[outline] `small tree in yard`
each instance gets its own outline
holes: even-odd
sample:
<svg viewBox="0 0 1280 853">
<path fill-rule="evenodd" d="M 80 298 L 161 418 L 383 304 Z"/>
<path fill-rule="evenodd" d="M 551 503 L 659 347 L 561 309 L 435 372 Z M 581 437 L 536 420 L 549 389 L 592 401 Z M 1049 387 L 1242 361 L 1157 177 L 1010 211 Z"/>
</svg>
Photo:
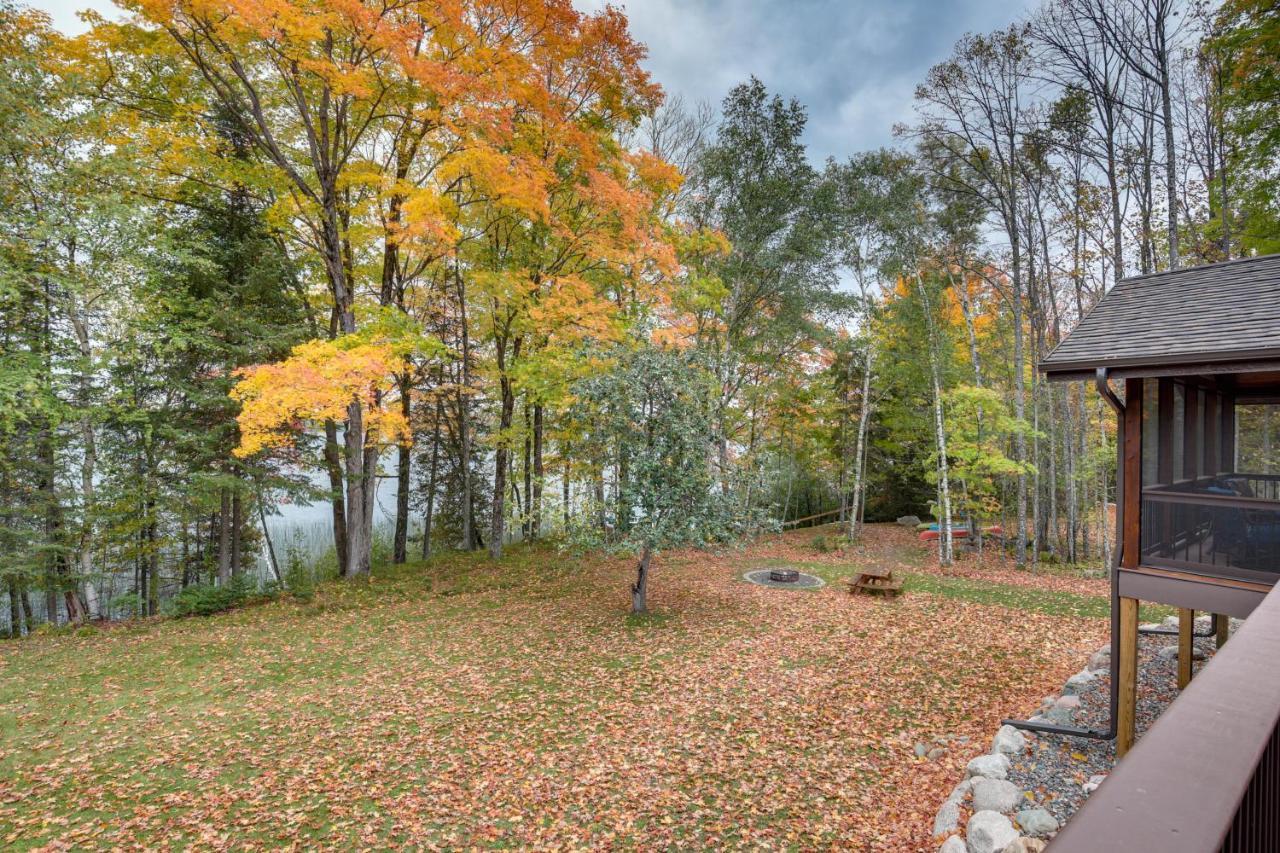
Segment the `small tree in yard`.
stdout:
<svg viewBox="0 0 1280 853">
<path fill-rule="evenodd" d="M 647 588 L 653 555 L 662 549 L 721 541 L 735 526 L 729 518 L 730 503 L 710 470 L 714 443 L 710 406 L 710 374 L 698 367 L 694 355 L 645 346 L 619 352 L 609 372 L 578 382 L 574 390 L 584 423 L 590 424 L 594 447 L 605 448 L 611 458 L 595 460 L 602 470 L 612 471 L 615 488 L 613 524 L 590 523 L 606 513 L 588 512 L 579 517 L 588 520 L 574 531 L 577 543 L 637 554 L 637 572 L 632 588 L 632 613 L 647 613 Z"/>
</svg>

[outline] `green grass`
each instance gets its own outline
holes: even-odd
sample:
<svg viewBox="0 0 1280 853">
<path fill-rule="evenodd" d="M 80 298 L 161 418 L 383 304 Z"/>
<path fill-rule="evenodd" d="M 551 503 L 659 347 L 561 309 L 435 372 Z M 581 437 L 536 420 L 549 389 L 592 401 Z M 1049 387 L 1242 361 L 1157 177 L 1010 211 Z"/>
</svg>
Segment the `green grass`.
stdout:
<svg viewBox="0 0 1280 853">
<path fill-rule="evenodd" d="M 1055 616 L 1105 619 L 1110 614 L 1110 598 L 1105 595 L 1088 595 L 1058 590 L 978 579 L 953 577 L 922 573 L 908 573 L 905 577 L 904 589 L 906 593 L 919 592 L 972 603 L 997 606 Z M 755 567 L 764 568 L 785 564 L 817 576 L 832 584 L 857 573 L 856 565 L 776 560 L 765 560 Z M 1175 612 L 1174 608 L 1145 604 L 1140 611 L 1143 621 L 1157 621 Z"/>
</svg>

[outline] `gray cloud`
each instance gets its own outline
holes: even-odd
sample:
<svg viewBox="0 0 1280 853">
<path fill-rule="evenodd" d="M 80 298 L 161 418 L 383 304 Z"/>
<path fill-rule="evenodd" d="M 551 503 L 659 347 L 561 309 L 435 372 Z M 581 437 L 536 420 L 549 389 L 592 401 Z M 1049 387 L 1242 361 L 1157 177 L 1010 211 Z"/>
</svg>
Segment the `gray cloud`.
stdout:
<svg viewBox="0 0 1280 853">
<path fill-rule="evenodd" d="M 931 65 L 947 57 L 955 41 L 966 32 L 984 32 L 1004 27 L 1025 15 L 1032 0 L 957 0 L 953 3 L 918 0 L 626 0 L 618 4 L 627 12 L 634 36 L 649 46 L 648 69 L 667 91 L 718 105 L 731 86 L 755 74 L 773 92 L 800 100 L 809 110 L 808 146 L 814 159 L 842 158 L 860 150 L 893 144 L 892 125 L 912 118 L 912 93 Z M 601 8 L 605 0 L 577 0 L 582 8 Z"/>
</svg>

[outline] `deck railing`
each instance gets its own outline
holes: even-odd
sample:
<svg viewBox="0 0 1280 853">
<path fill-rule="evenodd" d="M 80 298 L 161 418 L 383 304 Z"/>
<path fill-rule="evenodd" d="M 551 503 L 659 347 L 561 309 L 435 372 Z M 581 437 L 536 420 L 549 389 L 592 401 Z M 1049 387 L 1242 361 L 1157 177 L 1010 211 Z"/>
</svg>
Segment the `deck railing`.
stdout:
<svg viewBox="0 0 1280 853">
<path fill-rule="evenodd" d="M 1273 591 L 1162 715 L 1069 822 L 1049 847 L 1050 853 L 1114 853 L 1147 850 L 1169 853 L 1272 853 L 1280 850 L 1280 617 L 1280 592 Z"/>
</svg>

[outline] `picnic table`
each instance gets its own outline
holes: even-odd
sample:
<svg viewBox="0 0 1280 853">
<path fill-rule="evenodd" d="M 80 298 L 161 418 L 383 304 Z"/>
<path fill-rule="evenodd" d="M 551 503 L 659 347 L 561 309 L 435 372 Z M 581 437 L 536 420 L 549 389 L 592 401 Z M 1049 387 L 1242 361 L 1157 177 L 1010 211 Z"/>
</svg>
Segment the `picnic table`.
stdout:
<svg viewBox="0 0 1280 853">
<path fill-rule="evenodd" d="M 844 580 L 851 594 L 878 594 L 890 597 L 895 597 L 901 594 L 903 587 L 903 581 L 894 577 L 889 569 L 870 567 L 861 570 L 855 578 Z"/>
</svg>

